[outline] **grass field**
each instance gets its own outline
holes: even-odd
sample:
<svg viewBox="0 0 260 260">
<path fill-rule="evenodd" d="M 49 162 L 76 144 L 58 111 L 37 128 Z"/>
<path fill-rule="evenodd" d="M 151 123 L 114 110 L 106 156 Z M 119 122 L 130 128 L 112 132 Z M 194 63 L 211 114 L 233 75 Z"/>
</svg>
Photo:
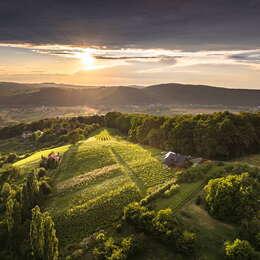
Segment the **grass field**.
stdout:
<svg viewBox="0 0 260 260">
<path fill-rule="evenodd" d="M 248 163 L 248 164 L 260 167 L 260 154 L 255 154 L 251 155 L 240 158 L 237 160 L 235 161 L 241 162 Z"/>
<path fill-rule="evenodd" d="M 27 158 L 14 164 L 24 169 L 32 168 L 37 166 L 42 155 L 46 155 L 51 151 L 58 151 L 64 154 L 62 162 L 53 179 L 53 191 L 50 197 L 46 199 L 44 207 L 53 215 L 61 245 L 63 247 L 69 244 L 80 240 L 98 229 L 106 227 L 112 224 L 121 216 L 123 208 L 132 201 L 138 200 L 145 195 L 148 188 L 152 187 L 172 178 L 174 172 L 162 164 L 154 155 L 154 149 L 149 150 L 149 148 L 130 143 L 115 135 L 108 130 L 104 129 L 88 139 L 79 142 L 74 145 L 60 147 L 53 149 L 38 152 Z"/>
<path fill-rule="evenodd" d="M 177 193 L 169 197 L 163 198 L 161 198 L 155 202 L 155 208 L 158 210 L 170 207 L 174 211 L 182 207 L 187 202 L 192 199 L 201 191 L 203 181 L 197 181 L 199 182 L 189 183 L 185 183 L 181 184 L 179 189 Z"/>
<path fill-rule="evenodd" d="M 25 172 L 38 167 L 41 157 L 47 155 L 52 151 L 63 153 L 63 159 L 52 180 L 53 190 L 51 194 L 45 201 L 43 207 L 50 212 L 54 219 L 62 251 L 67 245 L 79 241 L 99 229 L 106 229 L 116 224 L 122 213 L 123 208 L 130 202 L 139 200 L 146 195 L 149 190 L 174 178 L 175 171 L 165 166 L 161 161 L 160 150 L 129 142 L 112 131 L 104 129 L 97 132 L 89 138 L 72 145 L 61 146 L 51 149 L 39 151 L 26 158 L 15 163 L 14 166 L 19 167 Z M 202 246 L 202 255 L 200 259 L 220 259 L 224 240 L 233 238 L 235 231 L 233 227 L 215 220 L 203 209 L 195 204 L 194 200 L 203 187 L 203 180 L 192 183 L 181 183 L 178 191 L 169 197 L 160 197 L 153 202 L 151 206 L 158 210 L 169 207 L 183 218 L 185 222 L 198 232 Z M 147 247 L 153 247 L 152 251 L 148 248 L 145 252 L 145 259 L 171 259 L 175 257 L 170 250 L 154 241 Z M 260 155 L 243 158 L 242 161 L 260 165 Z"/>
<path fill-rule="evenodd" d="M 32 155 L 13 164 L 13 166 L 18 167 L 22 169 L 22 172 L 24 172 L 32 170 L 38 167 L 42 156 L 47 156 L 52 152 L 58 152 L 61 154 L 65 154 L 63 153 L 67 152 L 70 147 L 70 145 L 64 145 L 66 146 L 62 146 L 54 148 L 43 150 L 32 154 Z"/>
<path fill-rule="evenodd" d="M 183 207 L 180 212 L 185 224 L 193 229 L 198 235 L 199 242 L 200 246 L 200 259 L 215 260 L 222 259 L 224 258 L 223 251 L 223 245 L 225 241 L 229 240 L 233 240 L 236 236 L 236 229 L 232 226 L 219 221 L 213 218 L 202 208 L 198 206 L 193 202 L 191 202 Z"/>
</svg>

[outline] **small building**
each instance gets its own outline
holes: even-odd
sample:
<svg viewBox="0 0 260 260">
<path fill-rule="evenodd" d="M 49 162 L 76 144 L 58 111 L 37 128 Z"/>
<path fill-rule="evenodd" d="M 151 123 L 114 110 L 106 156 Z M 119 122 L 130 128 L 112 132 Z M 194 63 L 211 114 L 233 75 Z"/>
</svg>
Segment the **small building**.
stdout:
<svg viewBox="0 0 260 260">
<path fill-rule="evenodd" d="M 23 139 L 27 139 L 31 137 L 33 134 L 31 131 L 26 131 L 22 133 L 22 137 Z"/>
<path fill-rule="evenodd" d="M 190 165 L 191 165 L 190 159 L 192 158 L 189 156 L 184 155 L 177 153 L 175 153 L 171 151 L 170 151 L 166 153 L 164 157 L 164 162 L 167 166 L 178 167 L 186 167 Z"/>
<path fill-rule="evenodd" d="M 61 157 L 59 153 L 58 151 L 58 153 L 52 152 L 48 155 L 48 159 L 51 160 L 56 161 L 58 164 L 61 160 Z"/>
<path fill-rule="evenodd" d="M 60 154 L 58 153 L 52 152 L 47 156 L 49 157 L 46 157 L 42 156 L 40 164 L 40 167 L 44 167 L 46 169 L 54 169 L 58 167 L 60 163 L 62 158 Z"/>
</svg>

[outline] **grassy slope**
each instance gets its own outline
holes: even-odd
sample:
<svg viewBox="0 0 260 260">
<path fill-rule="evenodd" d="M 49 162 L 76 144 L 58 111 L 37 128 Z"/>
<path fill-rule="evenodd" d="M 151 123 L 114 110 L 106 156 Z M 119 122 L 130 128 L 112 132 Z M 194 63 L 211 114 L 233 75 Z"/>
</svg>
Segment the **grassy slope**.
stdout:
<svg viewBox="0 0 260 260">
<path fill-rule="evenodd" d="M 58 152 L 62 154 L 64 154 L 70 147 L 70 145 L 64 145 L 66 146 L 62 146 L 54 148 L 44 150 L 33 153 L 32 155 L 13 164 L 13 166 L 21 168 L 23 171 L 32 170 L 38 167 L 42 156 L 46 156 L 45 157 L 52 152 Z"/>
<path fill-rule="evenodd" d="M 54 191 L 46 201 L 45 207 L 54 217 L 58 234 L 61 242 L 62 247 L 79 240 L 98 229 L 110 226 L 120 217 L 123 207 L 130 202 L 146 195 L 148 189 L 167 181 L 174 176 L 174 172 L 163 165 L 159 159 L 159 150 L 131 143 L 104 130 L 92 137 L 75 145 L 59 147 L 56 150 L 65 154 L 61 165 L 54 178 Z M 187 224 L 192 226 L 199 234 L 202 246 L 200 259 L 220 259 L 224 240 L 234 238 L 235 231 L 233 227 L 214 220 L 205 210 L 195 205 L 194 199 L 201 189 L 202 182 L 182 184 L 179 192 L 168 198 L 161 198 L 153 204 L 157 210 L 167 207 L 177 210 Z M 143 256 L 167 259 L 171 259 L 172 256 L 167 248 L 152 240 L 150 246 L 156 249 L 152 252 L 148 249 Z M 46 155 L 51 150 L 41 151 L 15 164 L 20 167 L 36 167 L 42 155 Z M 243 158 L 243 161 L 258 165 L 260 156 Z"/>
<path fill-rule="evenodd" d="M 98 228 L 103 228 L 109 225 L 121 216 L 123 207 L 132 201 L 137 200 L 146 194 L 147 189 L 172 178 L 174 172 L 165 167 L 158 159 L 153 156 L 154 149 L 149 150 L 136 144 L 132 144 L 118 137 L 111 136 L 106 129 L 89 139 L 80 142 L 75 145 L 70 146 L 65 154 L 61 165 L 55 176 L 54 183 L 54 191 L 46 203 L 46 210 L 50 211 L 56 221 L 56 225 L 62 246 L 79 240 L 96 230 Z"/>
</svg>

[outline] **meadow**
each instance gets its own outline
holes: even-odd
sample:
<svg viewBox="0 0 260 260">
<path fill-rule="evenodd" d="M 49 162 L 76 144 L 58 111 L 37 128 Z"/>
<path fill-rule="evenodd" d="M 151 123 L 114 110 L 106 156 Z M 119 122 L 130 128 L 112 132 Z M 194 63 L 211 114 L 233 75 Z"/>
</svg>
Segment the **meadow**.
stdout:
<svg viewBox="0 0 260 260">
<path fill-rule="evenodd" d="M 52 191 L 42 204 L 43 208 L 51 214 L 54 220 L 62 253 L 66 252 L 68 246 L 77 243 L 97 230 L 113 230 L 120 221 L 124 207 L 134 201 L 139 201 L 163 185 L 175 182 L 177 169 L 167 167 L 162 161 L 162 150 L 130 142 L 110 129 L 101 129 L 93 134 L 88 138 L 72 144 L 38 151 L 25 158 L 14 163 L 15 167 L 20 168 L 22 173 L 24 174 L 38 167 L 42 156 L 46 156 L 51 152 L 59 152 L 62 156 L 62 161 L 58 168 L 49 172 L 51 177 Z M 223 241 L 227 239 L 232 239 L 236 233 L 236 228 L 231 225 L 225 224 L 212 218 L 203 208 L 195 203 L 195 199 L 201 192 L 206 181 L 202 179 L 191 182 L 180 183 L 177 191 L 167 196 L 156 196 L 154 201 L 149 206 L 158 211 L 169 207 L 189 226 L 199 234 L 201 247 L 201 259 L 219 259 L 222 251 Z M 170 259 L 175 256 L 169 253 L 169 249 L 153 240 L 149 240 L 142 253 L 137 259 L 147 257 Z M 259 165 L 259 155 L 241 158 L 242 162 Z M 155 251 L 151 252 L 151 247 L 155 247 Z"/>
<path fill-rule="evenodd" d="M 54 219 L 62 247 L 74 242 L 78 241 L 98 229 L 105 227 L 120 218 L 124 207 L 132 201 L 137 201 L 147 194 L 147 190 L 168 180 L 174 176 L 174 171 L 165 166 L 155 155 L 154 149 L 131 143 L 108 130 L 104 129 L 96 133 L 86 140 L 80 141 L 73 145 L 67 145 L 45 150 L 39 151 L 24 159 L 14 163 L 15 167 L 21 168 L 23 172 L 31 170 L 38 167 L 42 156 L 46 156 L 52 151 L 61 153 L 63 156 L 61 164 L 58 169 L 51 172 L 53 183 L 53 191 L 44 204 L 45 209 L 51 213 Z"/>
</svg>

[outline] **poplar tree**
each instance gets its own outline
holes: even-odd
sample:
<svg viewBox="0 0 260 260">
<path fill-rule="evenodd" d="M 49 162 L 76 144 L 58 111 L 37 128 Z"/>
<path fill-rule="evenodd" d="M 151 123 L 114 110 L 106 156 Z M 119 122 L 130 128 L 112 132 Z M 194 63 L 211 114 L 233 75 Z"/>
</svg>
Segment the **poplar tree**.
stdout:
<svg viewBox="0 0 260 260">
<path fill-rule="evenodd" d="M 54 225 L 54 223 L 49 213 L 47 212 L 43 214 L 44 219 L 44 223 L 45 239 L 45 248 L 44 253 L 45 251 L 45 255 L 44 259 L 49 260 L 54 260 L 58 259 L 58 240 L 56 236 L 56 231 Z"/>
<path fill-rule="evenodd" d="M 34 259 L 45 260 L 58 260 L 58 240 L 56 236 L 56 232 L 53 221 L 49 213 L 41 213 L 39 206 L 36 206 L 32 211 L 32 219 L 30 227 L 30 241 L 32 252 Z"/>
</svg>

